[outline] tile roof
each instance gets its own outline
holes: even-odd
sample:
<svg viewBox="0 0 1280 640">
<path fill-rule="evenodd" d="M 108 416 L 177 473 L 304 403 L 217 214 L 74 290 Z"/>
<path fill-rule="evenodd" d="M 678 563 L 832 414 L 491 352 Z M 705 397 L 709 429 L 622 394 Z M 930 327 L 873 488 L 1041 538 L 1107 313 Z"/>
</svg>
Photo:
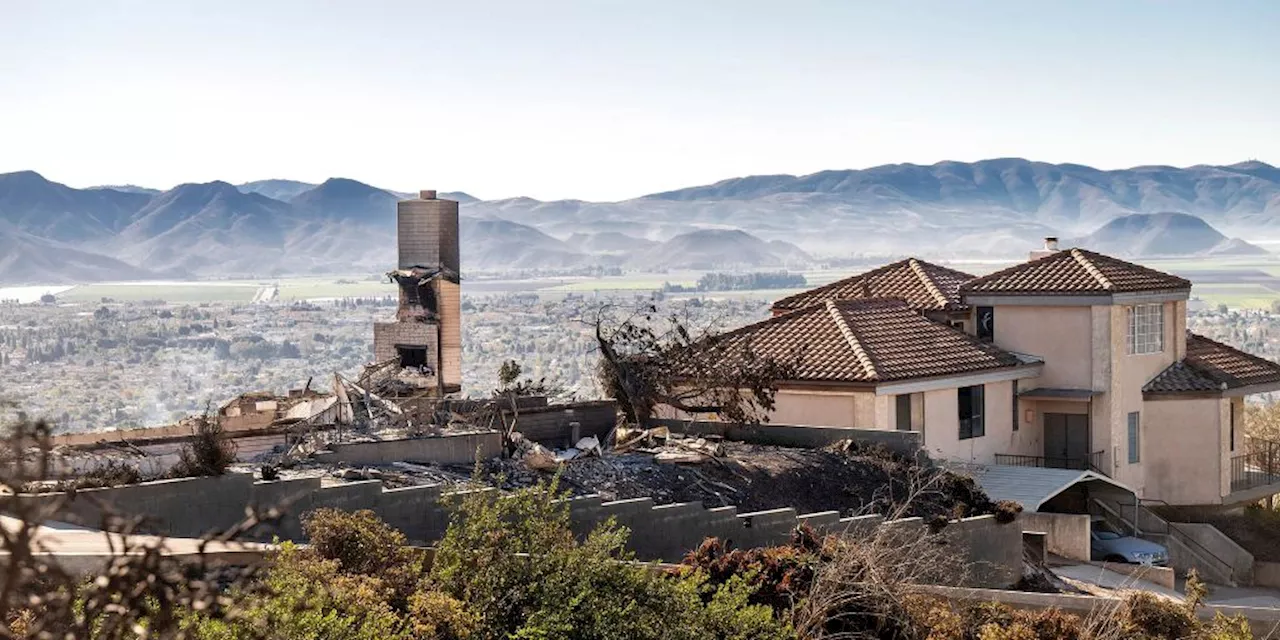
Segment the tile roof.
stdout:
<svg viewBox="0 0 1280 640">
<path fill-rule="evenodd" d="M 862 299 L 858 300 L 829 300 L 738 329 L 725 335 L 726 345 L 748 344 L 755 354 L 780 360 L 798 358 L 796 381 L 824 381 L 873 383 L 973 373 L 1019 366 L 1027 363 L 1020 357 L 951 327 L 929 320 L 899 299 Z"/>
<path fill-rule="evenodd" d="M 1280 384 L 1280 364 L 1239 350 L 1227 345 L 1193 333 L 1187 332 L 1186 357 L 1167 368 L 1146 384 L 1143 388 L 1144 393 L 1165 394 L 1188 393 L 1216 393 L 1231 389 L 1264 384 Z"/>
<path fill-rule="evenodd" d="M 971 280 L 959 287 L 959 295 L 984 294 L 1091 295 L 1190 289 L 1191 283 L 1186 279 L 1084 249 L 1074 248 L 1057 252 Z"/>
<path fill-rule="evenodd" d="M 962 309 L 957 290 L 962 283 L 972 279 L 972 275 L 913 258 L 909 258 L 779 300 L 773 306 L 773 310 L 793 310 L 830 300 L 877 298 L 900 298 L 914 308 L 924 310 Z"/>
</svg>

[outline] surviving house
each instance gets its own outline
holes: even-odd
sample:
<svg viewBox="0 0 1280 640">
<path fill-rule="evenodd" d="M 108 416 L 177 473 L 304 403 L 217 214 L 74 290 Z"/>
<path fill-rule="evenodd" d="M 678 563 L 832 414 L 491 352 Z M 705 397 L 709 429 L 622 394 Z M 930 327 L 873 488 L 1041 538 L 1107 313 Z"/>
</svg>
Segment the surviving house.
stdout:
<svg viewBox="0 0 1280 640">
<path fill-rule="evenodd" d="M 920 431 L 925 447 L 937 458 L 978 464 L 1077 469 L 1099 475 L 1133 490 L 1139 497 L 1186 505 L 1233 504 L 1280 492 L 1280 452 L 1275 445 L 1246 439 L 1242 430 L 1244 396 L 1280 389 L 1280 365 L 1186 331 L 1186 307 L 1192 283 L 1182 278 L 1083 249 L 1058 250 L 1052 241 L 1028 261 L 978 278 L 912 258 L 779 301 L 773 317 L 730 333 L 764 356 L 800 358 L 795 379 L 781 382 L 772 422 Z"/>
</svg>

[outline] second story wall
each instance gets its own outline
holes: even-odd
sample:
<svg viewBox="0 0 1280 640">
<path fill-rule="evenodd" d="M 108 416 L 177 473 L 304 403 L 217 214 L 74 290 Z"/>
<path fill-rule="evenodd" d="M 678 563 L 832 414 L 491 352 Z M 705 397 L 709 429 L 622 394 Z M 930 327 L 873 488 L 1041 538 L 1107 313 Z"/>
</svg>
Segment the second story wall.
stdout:
<svg viewBox="0 0 1280 640">
<path fill-rule="evenodd" d="M 1138 413 L 1139 442 L 1149 441 L 1155 429 L 1161 429 L 1144 412 L 1143 386 L 1167 367 L 1185 355 L 1185 301 L 1167 301 L 1161 303 L 1163 318 L 1162 349 L 1151 353 L 1129 353 L 1130 327 L 1130 305 L 1114 305 L 1109 307 L 1111 380 L 1102 399 L 1103 404 L 1100 424 L 1095 425 L 1095 433 L 1104 436 L 1097 441 L 1106 446 L 1113 476 L 1141 493 L 1146 483 L 1144 456 L 1139 455 L 1136 462 L 1132 462 L 1129 450 L 1129 415 Z"/>
<path fill-rule="evenodd" d="M 1043 372 L 1033 386 L 1052 388 L 1069 388 L 1088 389 L 1093 387 L 1093 324 L 1091 308 L 1087 306 L 1029 306 L 1005 305 L 994 308 L 995 327 L 994 336 L 995 344 L 1003 349 L 1041 357 L 1045 362 Z"/>
</svg>

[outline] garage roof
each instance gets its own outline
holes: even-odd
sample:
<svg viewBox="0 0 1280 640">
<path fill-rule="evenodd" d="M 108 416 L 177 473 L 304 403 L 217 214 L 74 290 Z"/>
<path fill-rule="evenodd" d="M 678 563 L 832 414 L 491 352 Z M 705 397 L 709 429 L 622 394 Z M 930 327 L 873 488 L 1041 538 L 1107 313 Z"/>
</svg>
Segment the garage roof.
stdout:
<svg viewBox="0 0 1280 640">
<path fill-rule="evenodd" d="M 1125 485 L 1094 471 L 1087 471 L 1006 465 L 964 465 L 953 470 L 972 476 L 992 500 L 1010 500 L 1020 503 L 1025 510 L 1034 512 L 1051 499 L 1076 484 L 1087 482 L 1100 482 L 1131 494 L 1133 490 Z"/>
</svg>

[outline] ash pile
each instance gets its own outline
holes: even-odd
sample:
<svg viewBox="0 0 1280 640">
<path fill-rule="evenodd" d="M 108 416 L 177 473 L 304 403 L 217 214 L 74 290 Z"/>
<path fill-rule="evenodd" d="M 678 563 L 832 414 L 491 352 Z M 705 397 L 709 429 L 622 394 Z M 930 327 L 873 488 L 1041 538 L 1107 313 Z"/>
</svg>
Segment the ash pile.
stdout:
<svg viewBox="0 0 1280 640">
<path fill-rule="evenodd" d="M 651 429 L 618 429 L 613 436 L 617 444 L 611 449 L 603 448 L 595 438 L 582 438 L 572 449 L 550 450 L 512 433 L 509 457 L 480 462 L 482 480 L 501 489 L 516 489 L 555 479 L 561 489 L 575 496 L 596 494 L 607 500 L 651 497 L 656 503 L 701 502 L 705 507 L 736 506 L 740 513 L 790 507 L 801 513 L 839 511 L 844 516 L 866 513 L 889 513 L 907 503 L 909 516 L 955 518 L 994 512 L 995 505 L 969 477 L 958 475 L 924 461 L 896 455 L 880 448 L 867 448 L 845 441 L 820 450 L 744 443 L 712 437 L 686 437 L 659 426 Z"/>
</svg>

